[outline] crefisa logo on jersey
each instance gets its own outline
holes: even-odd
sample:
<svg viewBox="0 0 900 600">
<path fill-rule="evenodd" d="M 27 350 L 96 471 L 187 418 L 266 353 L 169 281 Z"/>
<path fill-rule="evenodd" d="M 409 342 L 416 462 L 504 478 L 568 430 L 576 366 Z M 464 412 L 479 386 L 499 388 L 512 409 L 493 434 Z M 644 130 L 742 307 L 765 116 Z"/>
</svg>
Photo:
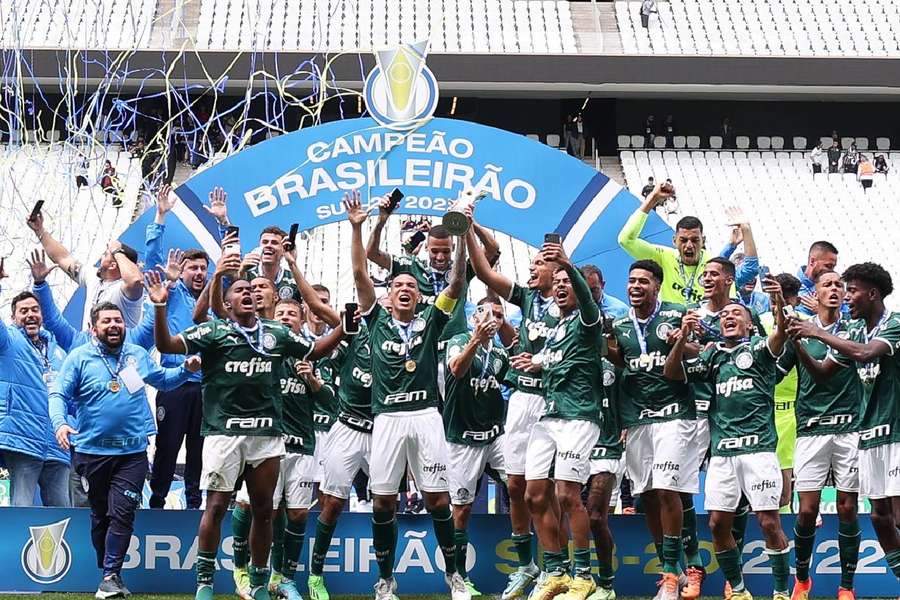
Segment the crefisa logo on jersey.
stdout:
<svg viewBox="0 0 900 600">
<path fill-rule="evenodd" d="M 21 565 L 26 575 L 32 580 L 40 584 L 52 584 L 63 578 L 70 569 L 72 562 L 72 552 L 64 537 L 70 518 L 58 522 L 42 526 L 29 526 L 30 537 L 23 546 L 21 557 Z"/>
<path fill-rule="evenodd" d="M 366 105 L 370 116 L 382 126 L 396 130 L 412 129 L 433 115 L 437 107 L 439 92 L 437 80 L 425 63 L 427 52 L 428 40 L 399 45 L 395 48 L 375 52 L 377 65 L 370 73 L 366 80 L 363 92 Z"/>
</svg>

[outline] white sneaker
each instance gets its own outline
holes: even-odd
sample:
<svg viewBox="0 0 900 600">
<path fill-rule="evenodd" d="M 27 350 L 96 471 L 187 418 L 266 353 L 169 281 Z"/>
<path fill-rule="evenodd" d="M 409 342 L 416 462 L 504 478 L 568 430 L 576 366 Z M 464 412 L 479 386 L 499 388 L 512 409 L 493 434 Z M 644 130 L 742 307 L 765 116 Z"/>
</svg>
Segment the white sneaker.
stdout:
<svg viewBox="0 0 900 600">
<path fill-rule="evenodd" d="M 396 591 L 397 587 L 396 581 L 393 577 L 390 580 L 379 578 L 374 587 L 375 595 L 375 600 L 398 600 L 398 599 L 394 592 Z"/>
<path fill-rule="evenodd" d="M 464 580 L 459 573 L 456 572 L 449 576 L 445 576 L 445 580 L 450 588 L 451 596 L 451 600 L 471 600 L 471 593 Z"/>
</svg>

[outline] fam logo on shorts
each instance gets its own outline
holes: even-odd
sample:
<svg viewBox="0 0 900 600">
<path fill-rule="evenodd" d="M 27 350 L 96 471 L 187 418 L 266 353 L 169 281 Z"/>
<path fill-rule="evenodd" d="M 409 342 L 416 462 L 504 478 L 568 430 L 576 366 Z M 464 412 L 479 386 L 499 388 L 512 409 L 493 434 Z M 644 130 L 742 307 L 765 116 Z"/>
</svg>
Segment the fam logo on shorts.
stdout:
<svg viewBox="0 0 900 600">
<path fill-rule="evenodd" d="M 70 569 L 72 562 L 72 552 L 64 537 L 70 518 L 58 522 L 42 526 L 29 526 L 30 537 L 24 545 L 21 555 L 21 565 L 26 575 L 35 582 L 41 584 L 52 584 L 63 578 Z"/>
<path fill-rule="evenodd" d="M 375 52 L 377 65 L 369 74 L 364 85 L 363 93 L 368 111 L 374 120 L 384 127 L 397 130 L 408 130 L 431 118 L 436 110 L 439 96 L 437 80 L 425 63 L 427 52 L 428 40 L 422 40 Z"/>
</svg>

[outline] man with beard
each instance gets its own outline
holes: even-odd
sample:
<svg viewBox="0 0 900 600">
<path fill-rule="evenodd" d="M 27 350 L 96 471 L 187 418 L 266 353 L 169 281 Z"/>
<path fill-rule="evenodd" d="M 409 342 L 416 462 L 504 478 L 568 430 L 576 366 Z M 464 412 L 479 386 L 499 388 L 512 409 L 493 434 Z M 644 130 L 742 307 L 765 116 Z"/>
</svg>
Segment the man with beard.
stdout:
<svg viewBox="0 0 900 600">
<path fill-rule="evenodd" d="M 0 371 L 0 385 L 5 391 L 3 414 L 0 418 L 0 454 L 9 472 L 11 506 L 32 506 L 36 489 L 40 489 L 42 506 L 69 506 L 69 453 L 61 450 L 55 442 L 48 412 L 48 388 L 58 373 L 65 358 L 65 352 L 50 333 L 43 329 L 43 314 L 37 298 L 32 292 L 22 292 L 14 297 L 11 303 L 13 324 L 8 326 L 0 322 L 0 359 L 4 368 Z"/>
<path fill-rule="evenodd" d="M 799 494 L 800 504 L 794 531 L 795 538 L 796 580 L 793 590 L 792 600 L 806 600 L 813 586 L 809 574 L 822 489 L 832 481 L 837 490 L 837 509 L 839 520 L 838 543 L 841 567 L 841 581 L 838 590 L 838 600 L 854 600 L 853 580 L 860 544 L 860 532 L 857 519 L 859 422 L 862 387 L 855 370 L 849 367 L 840 368 L 832 378 L 822 381 L 816 380 L 821 368 L 820 362 L 828 355 L 828 346 L 813 338 L 799 338 L 788 343 L 785 354 L 778 362 L 779 371 L 783 374 L 798 366 L 799 386 L 795 404 L 797 431 L 794 465 L 795 486 Z M 816 280 L 817 315 L 813 320 L 816 326 L 835 335 L 846 336 L 852 322 L 841 315 L 844 285 L 839 275 L 831 270 L 818 273 Z"/>
<path fill-rule="evenodd" d="M 155 332 L 156 344 L 161 353 L 199 353 L 204 361 L 203 382 L 203 427 L 204 443 L 201 487 L 207 490 L 206 508 L 199 527 L 196 598 L 210 600 L 221 524 L 238 478 L 243 474 L 248 490 L 253 521 L 249 535 L 250 557 L 250 595 L 256 600 L 268 600 L 268 555 L 272 540 L 272 502 L 280 467 L 280 458 L 285 452 L 282 428 L 281 374 L 283 360 L 288 357 L 313 360 L 330 352 L 340 340 L 343 328 L 338 328 L 328 337 L 311 344 L 282 324 L 257 317 L 256 306 L 264 297 L 262 285 L 254 300 L 250 282 L 236 279 L 228 289 L 223 302 L 229 318 L 196 325 L 173 337 L 169 332 L 166 319 L 167 287 L 158 283 L 158 277 L 151 272 L 149 293 L 156 311 Z M 224 254 L 214 276 L 211 292 L 214 304 L 223 279 L 236 273 L 240 258 L 235 254 Z"/>
<path fill-rule="evenodd" d="M 156 398 L 156 412 L 158 432 L 150 482 L 151 495 L 149 501 L 150 508 L 163 508 L 174 476 L 178 453 L 184 440 L 186 450 L 184 477 L 186 504 L 189 509 L 199 508 L 202 499 L 199 487 L 201 469 L 202 443 L 200 428 L 202 412 L 201 375 L 197 372 L 188 382 L 171 392 L 159 393 Z M 165 270 L 170 290 L 168 318 L 170 330 L 181 331 L 193 325 L 193 311 L 207 281 L 209 258 L 202 250 L 192 249 L 184 252 L 170 251 Z M 152 267 L 163 264 L 163 237 L 165 233 L 165 219 L 177 199 L 169 186 L 163 184 L 157 197 L 157 212 L 155 221 L 147 226 L 146 239 L 146 263 Z M 152 326 L 155 312 L 146 309 L 143 318 L 141 339 L 134 342 L 148 349 L 153 346 Z M 182 355 L 163 354 L 160 358 L 160 365 L 168 367 L 180 365 L 186 358 Z"/>
<path fill-rule="evenodd" d="M 517 340 L 510 352 L 510 366 L 504 382 L 513 390 L 509 398 L 505 423 L 504 464 L 506 470 L 513 544 L 517 555 L 518 567 L 509 577 L 509 581 L 501 596 L 501 600 L 513 600 L 522 596 L 541 573 L 532 556 L 531 516 L 525 498 L 525 460 L 528 441 L 534 425 L 545 411 L 540 367 L 532 362 L 532 358 L 542 352 L 548 331 L 556 325 L 560 313 L 552 298 L 554 264 L 546 259 L 543 253 L 536 254 L 532 260 L 526 286 L 520 286 L 492 268 L 471 231 L 467 237 L 470 260 L 477 277 L 491 290 L 507 301 L 518 306 L 522 313 Z"/>
<path fill-rule="evenodd" d="M 116 240 L 111 241 L 101 257 L 98 270 L 94 271 L 74 258 L 65 247 L 43 229 L 43 215 L 39 212 L 34 219 L 27 222 L 28 227 L 33 230 L 47 255 L 70 278 L 80 286 L 86 286 L 86 297 L 91 307 L 101 302 L 110 302 L 120 307 L 123 312 L 126 327 L 136 327 L 141 320 L 143 299 L 143 282 L 138 262 L 137 252 L 132 248 Z"/>
<path fill-rule="evenodd" d="M 586 282 L 564 252 L 561 244 L 545 242 L 542 249 L 545 259 L 558 265 L 553 280 L 554 301 L 560 312 L 559 322 L 548 332 L 544 348 L 532 362 L 541 368 L 546 411 L 533 427 L 526 451 L 526 497 L 544 553 L 544 577 L 536 584 L 531 596 L 532 600 L 549 600 L 563 592 L 563 600 L 586 600 L 597 588 L 591 573 L 590 530 L 587 513 L 581 499 L 581 489 L 590 476 L 590 455 L 600 435 L 601 406 L 603 397 L 601 355 L 604 351 L 601 314 Z M 566 563 L 568 544 L 562 545 L 563 521 L 568 521 L 574 546 L 573 577 L 569 573 Z"/>
<path fill-rule="evenodd" d="M 776 317 L 775 330 L 766 338 L 753 334 L 750 311 L 738 301 L 731 301 L 719 311 L 719 331 L 720 341 L 702 351 L 696 362 L 688 371 L 683 363 L 688 338 L 701 329 L 699 314 L 692 312 L 685 316 L 676 336 L 677 340 L 665 360 L 664 376 L 673 381 L 705 381 L 715 385 L 709 408 L 711 451 L 705 490 L 707 510 L 717 559 L 731 588 L 733 600 L 753 599 L 743 582 L 740 556 L 732 531 L 734 517 L 742 496 L 746 497 L 759 520 L 774 578 L 774 600 L 788 600 L 789 548 L 778 514 L 782 483 L 779 463 L 775 452 L 777 437 L 774 420 L 774 387 L 777 359 L 781 356 L 786 342 L 784 304 L 779 284 L 771 277 L 764 280 L 764 290 L 771 294 Z"/>
<path fill-rule="evenodd" d="M 807 264 L 799 268 L 796 275 L 801 284 L 800 295 L 801 305 L 797 308 L 797 312 L 803 315 L 811 317 L 817 315 L 816 290 L 815 280 L 820 273 L 834 270 L 837 264 L 838 252 L 836 247 L 828 241 L 817 241 L 812 244 L 809 250 Z"/>
<path fill-rule="evenodd" d="M 658 597 L 664 600 L 677 600 L 679 565 L 682 548 L 682 530 L 684 519 L 682 496 L 698 493 L 699 458 L 695 447 L 696 423 L 696 408 L 689 386 L 684 382 L 670 381 L 663 376 L 663 366 L 670 350 L 669 339 L 681 325 L 684 306 L 659 299 L 664 271 L 655 261 L 641 260 L 632 264 L 629 270 L 627 291 L 631 307 L 628 317 L 615 320 L 609 342 L 609 360 L 623 369 L 622 392 L 631 400 L 632 410 L 622 412 L 628 432 L 626 467 L 635 494 L 641 494 L 649 528 L 662 564 L 662 575 Z M 702 579 L 702 569 L 688 570 L 688 578 Z M 690 587 L 699 591 L 699 581 L 692 581 Z M 691 566 L 698 565 L 695 557 Z"/>
<path fill-rule="evenodd" d="M 435 534 L 445 562 L 445 579 L 451 591 L 452 600 L 469 600 L 470 594 L 455 566 L 454 536 L 445 461 L 447 450 L 441 417 L 436 408 L 438 401 L 437 382 L 438 342 L 441 332 L 453 313 L 465 282 L 465 246 L 458 240 L 453 268 L 447 287 L 441 290 L 433 304 L 420 309 L 421 296 L 416 278 L 408 273 L 400 273 L 391 280 L 388 295 L 391 308 L 390 313 L 376 302 L 374 285 L 367 271 L 361 229 L 368 215 L 361 205 L 358 191 L 345 195 L 344 204 L 352 229 L 351 251 L 354 276 L 361 312 L 369 328 L 372 357 L 374 425 L 372 435 L 372 463 L 370 467 L 370 486 L 373 496 L 373 541 L 379 573 L 375 589 L 375 600 L 391 600 L 395 598 L 396 583 L 393 572 L 396 538 L 396 504 L 399 485 L 408 464 L 433 519 Z"/>
<path fill-rule="evenodd" d="M 147 351 L 136 345 L 125 342 L 125 324 L 122 311 L 115 305 L 106 301 L 91 308 L 92 341 L 71 351 L 63 364 L 49 398 L 51 423 L 60 447 L 67 451 L 74 446 L 73 464 L 77 473 L 88 482 L 88 498 L 91 509 L 91 538 L 103 576 L 95 596 L 101 600 L 130 594 L 119 576 L 131 538 L 135 511 L 140 507 L 143 485 L 148 469 L 146 450 L 149 436 L 156 432 L 145 391 L 145 382 L 162 391 L 174 389 L 186 381 L 190 373 L 199 370 L 200 360 L 194 356 L 176 368 L 161 368 L 151 360 Z M 74 407 L 74 427 L 65 422 L 70 406 Z"/>
<path fill-rule="evenodd" d="M 814 338 L 833 349 L 821 363 L 804 363 L 805 368 L 814 368 L 819 380 L 837 376 L 844 367 L 855 368 L 863 387 L 859 431 L 859 474 L 860 494 L 871 502 L 871 520 L 888 565 L 896 577 L 900 578 L 900 541 L 892 506 L 900 495 L 900 359 L 900 314 L 886 309 L 884 299 L 894 290 L 890 274 L 877 263 L 863 263 L 850 266 L 841 276 L 846 286 L 846 300 L 853 320 L 848 326 L 848 332 L 830 333 L 812 321 L 792 321 L 787 331 L 795 338 Z"/>
</svg>

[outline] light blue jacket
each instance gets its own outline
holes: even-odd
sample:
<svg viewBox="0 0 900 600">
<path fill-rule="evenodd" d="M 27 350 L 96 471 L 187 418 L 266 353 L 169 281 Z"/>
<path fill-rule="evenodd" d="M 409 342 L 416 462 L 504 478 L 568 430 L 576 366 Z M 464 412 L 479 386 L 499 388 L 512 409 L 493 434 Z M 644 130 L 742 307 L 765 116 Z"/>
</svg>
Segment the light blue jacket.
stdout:
<svg viewBox="0 0 900 600">
<path fill-rule="evenodd" d="M 96 341 L 71 350 L 50 392 L 50 417 L 54 433 L 65 421 L 66 407 L 69 403 L 74 407 L 76 433 L 71 439 L 77 452 L 104 455 L 130 454 L 145 450 L 148 444 L 148 436 L 157 432 L 148 402 L 144 386 L 131 394 L 122 380 L 118 392 L 111 391 L 108 386 L 113 377 L 110 371 L 119 372 L 119 368 L 134 367 L 144 382 L 164 392 L 173 389 L 187 382 L 189 373 L 183 366 L 172 369 L 162 368 L 152 361 L 146 350 L 134 344 L 126 343 L 120 348 L 121 358 L 103 353 Z"/>
<path fill-rule="evenodd" d="M 69 464 L 69 453 L 58 447 L 50 421 L 48 406 L 48 392 L 44 377 L 44 363 L 38 351 L 20 327 L 0 324 L 0 449 L 22 453 L 41 460 Z M 49 332 L 42 330 L 38 333 L 46 345 L 51 372 L 58 373 L 66 356 L 64 351 Z M 65 419 L 67 411 L 65 404 L 61 408 L 61 419 Z"/>
</svg>

